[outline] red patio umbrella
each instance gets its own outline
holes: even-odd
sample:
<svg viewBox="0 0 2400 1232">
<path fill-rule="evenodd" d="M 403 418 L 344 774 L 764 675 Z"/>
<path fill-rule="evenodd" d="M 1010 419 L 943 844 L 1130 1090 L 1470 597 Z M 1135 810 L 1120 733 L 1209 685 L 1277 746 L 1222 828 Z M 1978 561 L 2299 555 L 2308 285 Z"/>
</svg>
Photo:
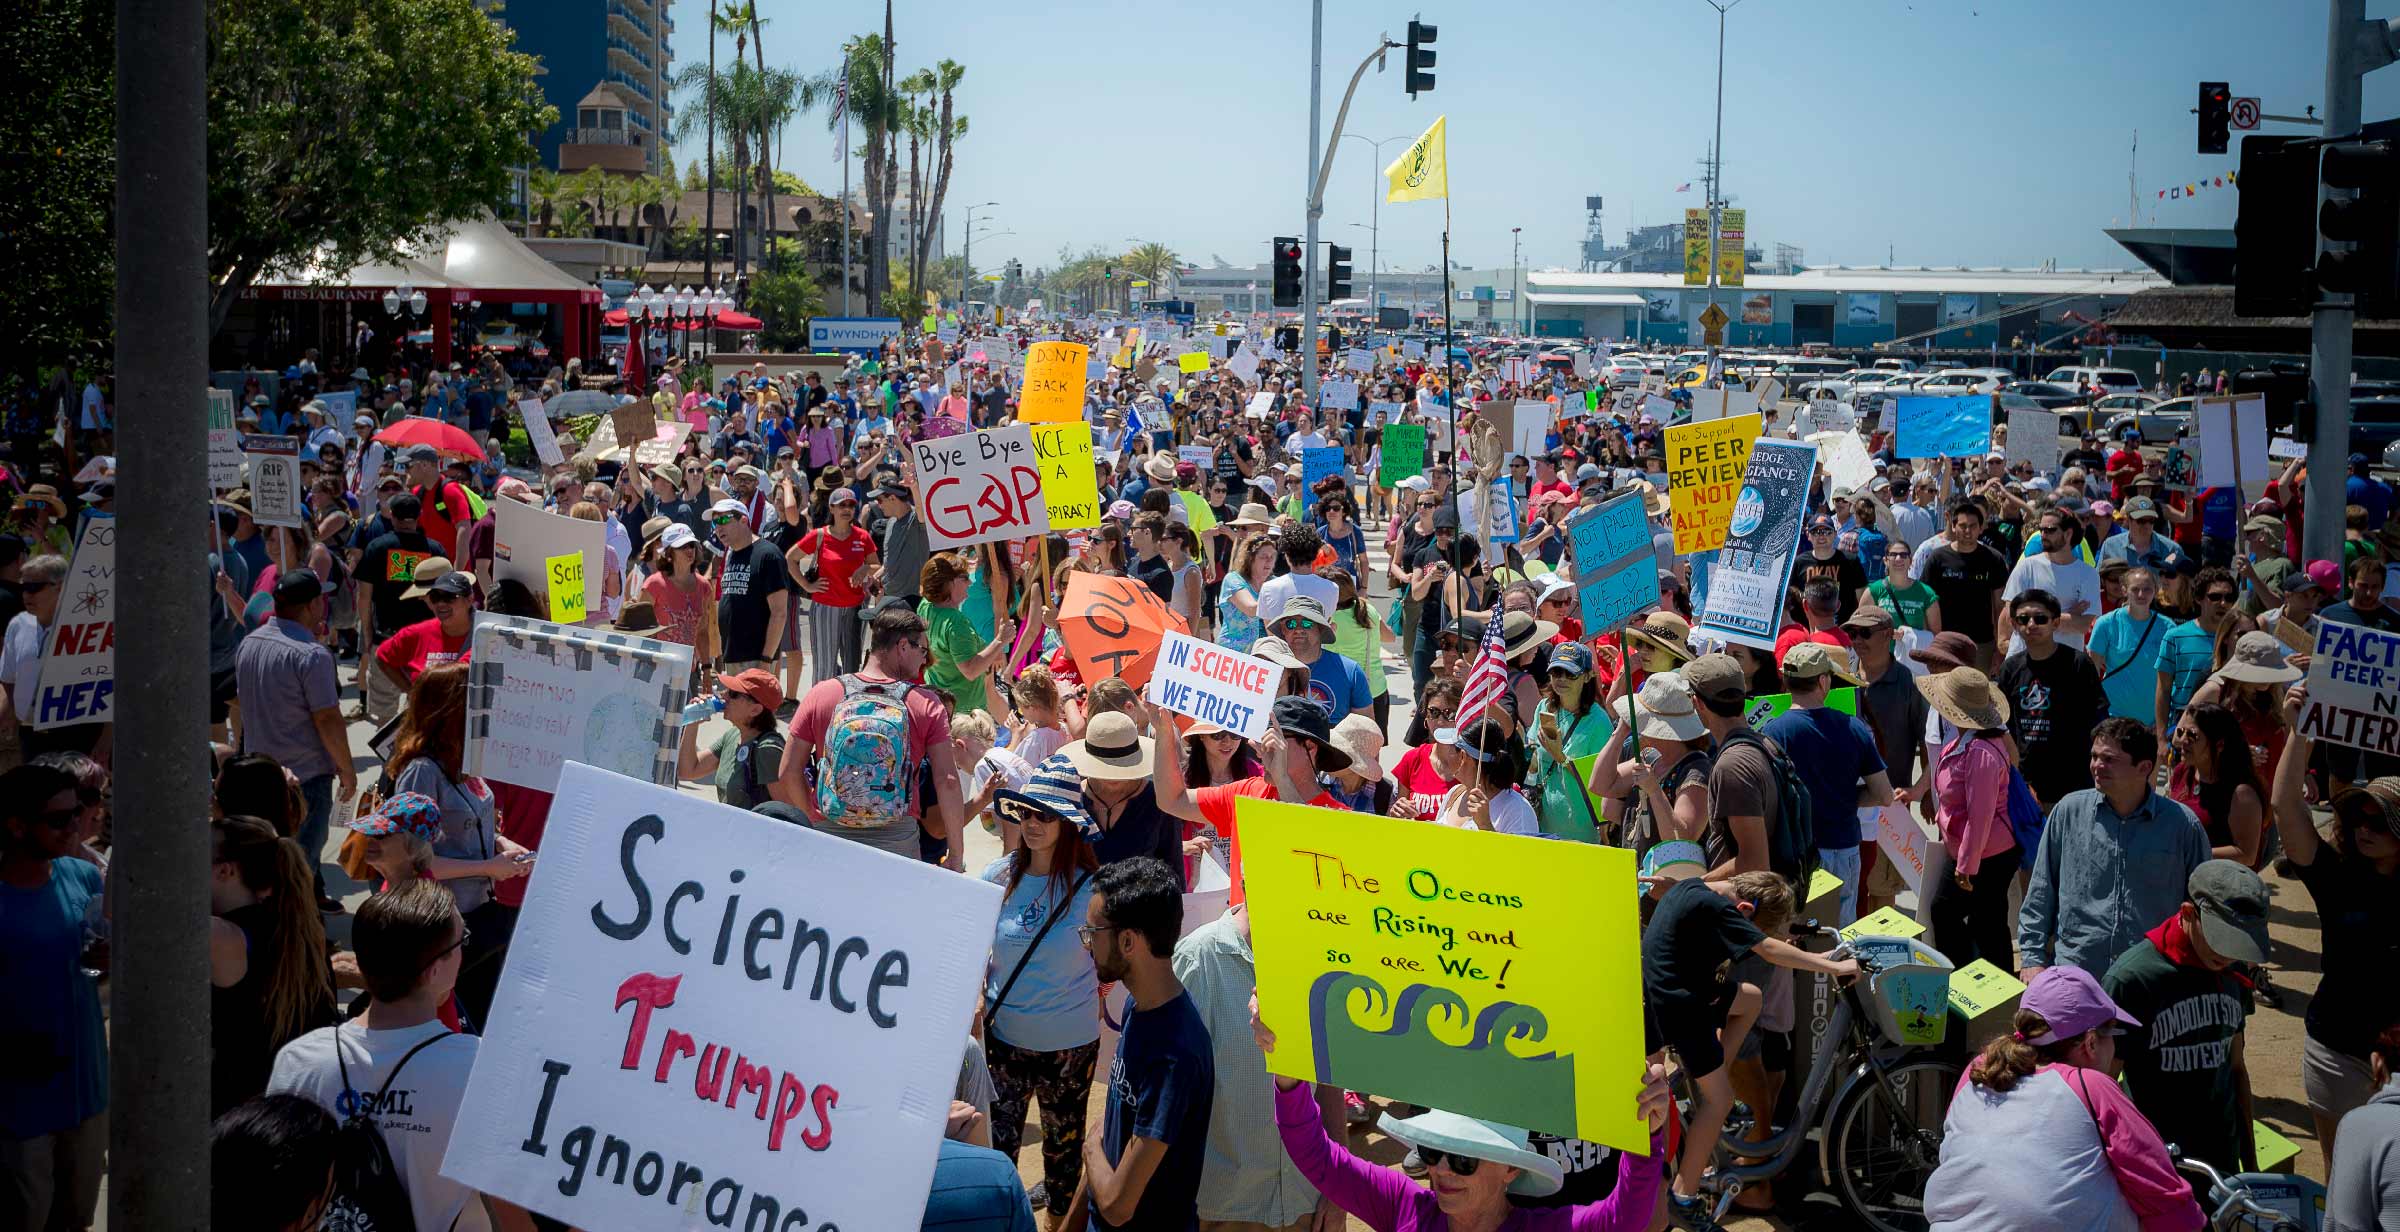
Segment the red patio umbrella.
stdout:
<svg viewBox="0 0 2400 1232">
<path fill-rule="evenodd" d="M 631 329 L 620 366 L 625 392 L 637 395 L 642 393 L 646 375 L 644 370 L 646 343 L 646 328 L 637 324 Z"/>
<path fill-rule="evenodd" d="M 373 439 L 388 445 L 429 445 L 447 457 L 485 460 L 487 455 L 468 433 L 457 427 L 433 418 L 418 416 L 408 416 L 400 419 L 377 433 Z"/>
<path fill-rule="evenodd" d="M 717 328 L 744 330 L 758 329 L 763 327 L 763 321 L 757 317 L 737 311 L 728 310 L 716 314 L 714 321 Z"/>
</svg>

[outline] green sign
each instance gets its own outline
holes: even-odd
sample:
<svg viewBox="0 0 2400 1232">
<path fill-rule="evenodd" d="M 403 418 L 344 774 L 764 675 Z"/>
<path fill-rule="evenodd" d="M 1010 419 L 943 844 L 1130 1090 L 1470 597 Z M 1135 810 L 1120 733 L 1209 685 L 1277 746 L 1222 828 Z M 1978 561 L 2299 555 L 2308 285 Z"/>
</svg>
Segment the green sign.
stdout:
<svg viewBox="0 0 2400 1232">
<path fill-rule="evenodd" d="M 1425 474 L 1424 452 L 1427 432 L 1422 424 L 1391 424 L 1382 429 L 1380 469 L 1377 482 L 1380 487 L 1391 487 L 1404 478 Z"/>
</svg>

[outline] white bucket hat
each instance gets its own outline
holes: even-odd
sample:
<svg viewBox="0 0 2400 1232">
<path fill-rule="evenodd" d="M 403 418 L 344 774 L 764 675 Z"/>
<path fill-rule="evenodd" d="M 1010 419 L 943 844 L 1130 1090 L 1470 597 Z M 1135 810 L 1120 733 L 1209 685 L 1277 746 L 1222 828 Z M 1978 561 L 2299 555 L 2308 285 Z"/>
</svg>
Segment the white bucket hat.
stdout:
<svg viewBox="0 0 2400 1232">
<path fill-rule="evenodd" d="M 1415 1147 L 1499 1164 L 1517 1169 L 1520 1174 L 1509 1184 L 1508 1192 L 1529 1197 L 1553 1195 L 1563 1187 L 1564 1171 L 1561 1164 L 1529 1148 L 1527 1130 L 1436 1109 L 1401 1120 L 1384 1113 L 1378 1126 L 1386 1135 Z"/>
</svg>

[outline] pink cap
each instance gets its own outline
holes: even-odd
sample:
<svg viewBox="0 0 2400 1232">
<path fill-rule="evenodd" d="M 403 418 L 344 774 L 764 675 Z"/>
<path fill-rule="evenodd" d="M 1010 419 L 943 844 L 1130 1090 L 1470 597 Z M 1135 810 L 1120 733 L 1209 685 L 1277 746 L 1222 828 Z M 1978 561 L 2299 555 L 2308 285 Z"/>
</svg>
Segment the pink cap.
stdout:
<svg viewBox="0 0 2400 1232">
<path fill-rule="evenodd" d="M 2320 588 L 2328 593 L 2335 593 L 2339 590 L 2340 574 L 2339 567 L 2331 560 L 2320 559 L 2309 562 L 2304 571 L 2316 582 Z"/>
</svg>

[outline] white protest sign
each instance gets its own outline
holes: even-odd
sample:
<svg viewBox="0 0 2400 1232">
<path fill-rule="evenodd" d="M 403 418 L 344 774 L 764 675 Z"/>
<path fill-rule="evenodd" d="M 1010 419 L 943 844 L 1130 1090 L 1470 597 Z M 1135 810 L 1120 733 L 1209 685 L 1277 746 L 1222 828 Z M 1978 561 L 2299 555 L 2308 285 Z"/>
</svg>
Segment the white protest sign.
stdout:
<svg viewBox="0 0 2400 1232">
<path fill-rule="evenodd" d="M 1365 348 L 1352 347 L 1347 352 L 1345 367 L 1350 371 L 1367 374 L 1372 372 L 1374 365 L 1372 352 Z"/>
<path fill-rule="evenodd" d="M 581 552 L 585 578 L 594 580 L 592 593 L 597 594 L 606 568 L 606 537 L 603 523 L 554 514 L 509 498 L 489 502 L 495 519 L 493 579 L 485 579 L 490 584 L 516 579 L 529 588 L 538 603 L 548 604 L 549 582 L 545 563 L 552 558 Z M 593 603 L 591 611 L 598 613 L 601 605 Z"/>
<path fill-rule="evenodd" d="M 2270 458 L 2280 461 L 2306 458 L 2307 447 L 2288 437 L 2277 435 L 2269 441 L 2268 454 Z"/>
<path fill-rule="evenodd" d="M 1405 407 L 1404 403 L 1392 401 L 1375 401 L 1370 403 L 1368 423 L 1373 424 L 1393 424 L 1399 422 Z"/>
<path fill-rule="evenodd" d="M 1210 447 L 1203 445 L 1180 445 L 1176 447 L 1178 463 L 1189 463 L 1205 471 L 1213 467 L 1214 455 Z"/>
<path fill-rule="evenodd" d="M 1529 459 L 1543 454 L 1546 438 L 1551 428 L 1554 411 L 1550 403 L 1541 400 L 1517 399 L 1514 403 L 1514 415 L 1511 431 L 1511 452 Z"/>
<path fill-rule="evenodd" d="M 2400 634 L 2327 620 L 2320 623 L 2307 676 L 2307 701 L 2298 729 L 2312 738 L 2391 756 L 2400 756 Z"/>
<path fill-rule="evenodd" d="M 1761 406 L 1774 406 L 1782 399 L 1785 387 L 1781 381 L 1770 376 L 1761 379 L 1751 390 L 1755 403 Z"/>
<path fill-rule="evenodd" d="M 1256 382 L 1261 357 L 1246 345 L 1233 355 L 1227 363 L 1227 371 L 1243 383 L 1248 384 Z"/>
<path fill-rule="evenodd" d="M 566 462 L 543 405 L 538 399 L 527 398 L 519 401 L 518 406 L 527 436 L 537 456 L 545 466 L 558 466 Z"/>
<path fill-rule="evenodd" d="M 1348 411 L 1359 406 L 1358 383 L 1354 380 L 1325 380 L 1320 383 L 1320 404 L 1324 409 Z"/>
<path fill-rule="evenodd" d="M 912 479 L 918 498 L 918 513 L 925 521 L 930 546 L 937 550 L 1046 533 L 1050 525 L 1029 424 L 1014 425 L 916 442 L 910 446 L 915 464 Z"/>
<path fill-rule="evenodd" d="M 1240 733 L 1246 739 L 1257 740 L 1264 736 L 1283 670 L 1266 660 L 1240 653 L 1170 630 L 1163 635 L 1145 696 L 1169 710 Z"/>
<path fill-rule="evenodd" d="M 73 724 L 107 722 L 113 719 L 114 568 L 114 516 L 96 511 L 86 524 L 64 578 L 58 583 L 59 595 L 51 625 L 43 630 L 38 682 L 30 726 L 41 730 Z"/>
<path fill-rule="evenodd" d="M 1426 352 L 1423 342 L 1413 340 L 1405 340 L 1401 345 L 1401 351 L 1404 358 L 1414 360 L 1423 358 Z"/>
<path fill-rule="evenodd" d="M 1273 413 L 1273 405 L 1277 394 L 1263 391 L 1252 395 L 1245 409 L 1245 414 L 1250 417 L 1259 418 L 1270 418 Z"/>
<path fill-rule="evenodd" d="M 1748 390 L 1736 387 L 1713 389 L 1692 386 L 1689 390 L 1692 400 L 1691 422 L 1697 422 L 1725 418 L 1735 418 L 1756 412 L 1759 400 Z"/>
<path fill-rule="evenodd" d="M 687 697 L 693 648 L 616 632 L 478 612 L 472 629 L 466 726 L 466 770 L 472 774 L 546 792 L 555 790 L 563 762 L 578 761 L 672 787 L 676 755 L 674 721 Z"/>
<path fill-rule="evenodd" d="M 235 428 L 233 394 L 229 391 L 212 388 L 207 390 L 209 482 L 212 491 L 221 492 L 242 486 L 242 457 Z"/>
<path fill-rule="evenodd" d="M 273 436 L 251 435 L 243 438 L 243 452 L 250 466 L 251 512 L 256 523 L 263 526 L 298 527 L 303 524 L 303 495 L 299 472 L 299 438 L 294 436 Z"/>
<path fill-rule="evenodd" d="M 2235 487 L 2241 485 L 2262 485 L 2272 478 L 2264 395 L 2248 394 L 2199 398 L 2195 411 L 2200 487 Z"/>
<path fill-rule="evenodd" d="M 2006 459 L 2011 463 L 2022 461 L 2031 464 L 2037 474 L 2049 475 L 2058 472 L 2061 459 L 2058 416 L 2055 411 L 2037 408 L 2013 408 L 2008 411 Z"/>
<path fill-rule="evenodd" d="M 575 763 L 565 767 L 502 979 L 441 1169 L 450 1179 L 580 1227 L 613 1232 L 684 1232 L 698 1226 L 900 1232 L 919 1226 L 986 962 L 984 946 L 959 944 L 992 933 L 1001 888 L 829 835 Z"/>
<path fill-rule="evenodd" d="M 1873 461 L 1863 441 L 1855 432 L 1845 431 L 1817 432 L 1804 439 L 1818 446 L 1820 462 L 1831 488 L 1862 491 L 1875 475 Z"/>
</svg>

